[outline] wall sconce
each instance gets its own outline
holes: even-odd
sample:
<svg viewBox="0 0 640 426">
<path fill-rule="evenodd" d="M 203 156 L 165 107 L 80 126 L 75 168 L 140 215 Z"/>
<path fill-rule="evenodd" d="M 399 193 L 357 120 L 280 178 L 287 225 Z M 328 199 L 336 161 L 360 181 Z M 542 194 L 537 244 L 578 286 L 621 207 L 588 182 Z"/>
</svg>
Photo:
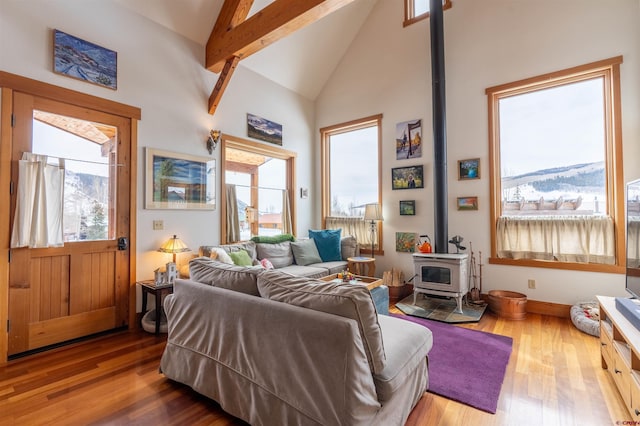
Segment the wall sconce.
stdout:
<svg viewBox="0 0 640 426">
<path fill-rule="evenodd" d="M 221 139 L 221 131 L 219 130 L 211 130 L 208 138 L 206 143 L 209 154 L 213 154 L 213 152 L 220 141 Z"/>
</svg>

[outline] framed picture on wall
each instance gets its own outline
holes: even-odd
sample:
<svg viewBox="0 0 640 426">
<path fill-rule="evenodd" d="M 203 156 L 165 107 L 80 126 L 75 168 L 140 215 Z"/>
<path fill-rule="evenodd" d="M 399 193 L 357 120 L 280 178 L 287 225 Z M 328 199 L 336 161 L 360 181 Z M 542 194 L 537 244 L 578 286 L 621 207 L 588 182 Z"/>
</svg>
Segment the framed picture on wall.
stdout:
<svg viewBox="0 0 640 426">
<path fill-rule="evenodd" d="M 215 159 L 146 148 L 145 153 L 145 209 L 176 209 L 215 210 L 216 205 L 215 188 Z"/>
<path fill-rule="evenodd" d="M 415 200 L 404 200 L 399 202 L 400 214 L 401 215 L 414 215 L 416 214 L 415 209 Z"/>
<path fill-rule="evenodd" d="M 422 156 L 422 124 L 420 119 L 402 122 L 396 124 L 395 143 L 396 147 L 396 159 L 400 160 L 405 159 L 418 158 Z"/>
<path fill-rule="evenodd" d="M 117 56 L 116 52 L 86 41 L 61 31 L 54 28 L 53 33 L 54 44 L 53 53 L 53 72 L 84 81 L 115 90 L 117 89 Z"/>
<path fill-rule="evenodd" d="M 480 179 L 480 158 L 473 158 L 475 159 L 458 160 L 458 180 L 463 180 Z"/>
<path fill-rule="evenodd" d="M 476 196 L 472 196 L 470 197 L 458 197 L 457 200 L 457 210 L 478 210 L 478 197 Z"/>
<path fill-rule="evenodd" d="M 247 112 L 247 132 L 249 137 L 282 146 L 283 142 L 283 127 L 282 125 Z"/>
<path fill-rule="evenodd" d="M 409 232 L 396 232 L 396 252 L 403 252 L 414 253 L 416 245 L 417 237 L 417 233 Z"/>
<path fill-rule="evenodd" d="M 403 189 L 424 188 L 424 184 L 423 165 L 418 165 L 416 166 L 402 167 L 392 168 L 392 190 Z"/>
</svg>

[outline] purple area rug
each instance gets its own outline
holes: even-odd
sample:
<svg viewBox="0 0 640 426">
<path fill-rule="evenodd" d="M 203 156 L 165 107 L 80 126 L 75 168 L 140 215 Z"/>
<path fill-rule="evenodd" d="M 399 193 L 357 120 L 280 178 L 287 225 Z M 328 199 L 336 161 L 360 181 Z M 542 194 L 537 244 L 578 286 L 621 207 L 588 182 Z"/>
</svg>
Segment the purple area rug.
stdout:
<svg viewBox="0 0 640 426">
<path fill-rule="evenodd" d="M 429 387 L 428 391 L 482 410 L 490 413 L 495 414 L 502 384 L 512 349 L 513 338 L 506 336 L 498 335 L 404 315 L 391 314 L 392 316 L 422 325 L 430 329 L 433 335 L 433 347 L 429 354 Z"/>
</svg>

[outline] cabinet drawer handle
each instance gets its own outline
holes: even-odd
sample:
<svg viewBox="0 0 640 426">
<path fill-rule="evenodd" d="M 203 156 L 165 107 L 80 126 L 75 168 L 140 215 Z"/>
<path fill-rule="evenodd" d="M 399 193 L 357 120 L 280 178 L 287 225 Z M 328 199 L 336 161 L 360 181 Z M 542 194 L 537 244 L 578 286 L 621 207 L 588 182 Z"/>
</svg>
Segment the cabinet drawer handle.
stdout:
<svg viewBox="0 0 640 426">
<path fill-rule="evenodd" d="M 623 371 L 614 368 L 615 373 L 617 374 L 621 374 L 622 372 Z"/>
<path fill-rule="evenodd" d="M 635 412 L 635 414 L 636 416 L 640 416 L 640 409 L 639 411 L 636 407 Z"/>
<path fill-rule="evenodd" d="M 601 342 L 601 346 L 603 347 L 607 346 L 607 344 L 603 342 Z"/>
</svg>

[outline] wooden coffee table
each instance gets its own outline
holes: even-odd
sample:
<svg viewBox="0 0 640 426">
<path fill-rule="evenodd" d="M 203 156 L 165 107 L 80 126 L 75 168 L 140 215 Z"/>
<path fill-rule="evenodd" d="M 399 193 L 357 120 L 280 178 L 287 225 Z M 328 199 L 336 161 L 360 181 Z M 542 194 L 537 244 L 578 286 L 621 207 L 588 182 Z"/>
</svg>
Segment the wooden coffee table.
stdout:
<svg viewBox="0 0 640 426">
<path fill-rule="evenodd" d="M 366 285 L 367 289 L 371 290 L 372 289 L 381 286 L 383 280 L 375 277 L 371 277 L 365 276 L 355 275 L 355 280 L 350 281 L 349 283 L 354 284 L 359 284 Z M 334 282 L 341 283 L 343 282 L 341 278 L 338 278 L 338 274 L 333 274 L 328 276 L 326 276 L 319 279 L 328 282 Z"/>
</svg>

